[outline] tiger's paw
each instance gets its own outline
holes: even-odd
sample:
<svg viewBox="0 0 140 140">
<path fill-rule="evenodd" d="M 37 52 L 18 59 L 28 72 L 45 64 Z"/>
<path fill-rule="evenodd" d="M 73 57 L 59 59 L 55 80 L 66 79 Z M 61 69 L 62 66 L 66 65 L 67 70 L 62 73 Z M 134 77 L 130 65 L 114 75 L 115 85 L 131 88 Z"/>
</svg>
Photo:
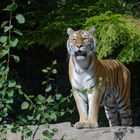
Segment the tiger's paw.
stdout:
<svg viewBox="0 0 140 140">
<path fill-rule="evenodd" d="M 77 129 L 79 129 L 88 128 L 86 129 L 97 128 L 98 127 L 98 123 L 84 122 L 78 122 L 73 126 Z"/>
<path fill-rule="evenodd" d="M 81 129 L 85 128 L 85 123 L 83 122 L 79 122 L 75 123 L 74 127 L 77 129 Z"/>
<path fill-rule="evenodd" d="M 96 128 L 98 127 L 98 123 L 95 123 L 89 122 L 85 124 L 85 128 L 89 129 Z"/>
</svg>

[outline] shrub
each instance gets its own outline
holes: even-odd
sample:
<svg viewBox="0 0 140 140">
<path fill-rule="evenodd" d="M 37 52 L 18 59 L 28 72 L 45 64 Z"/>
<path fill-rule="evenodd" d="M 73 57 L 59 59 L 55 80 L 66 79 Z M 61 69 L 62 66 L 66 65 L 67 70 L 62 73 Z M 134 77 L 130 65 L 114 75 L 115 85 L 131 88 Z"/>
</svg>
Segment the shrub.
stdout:
<svg viewBox="0 0 140 140">
<path fill-rule="evenodd" d="M 139 61 L 140 55 L 140 21 L 136 20 L 131 17 L 125 15 L 115 14 L 111 13 L 113 12 L 107 12 L 104 14 L 102 14 L 98 16 L 95 16 L 88 18 L 85 24 L 85 28 L 88 29 L 92 26 L 94 25 L 95 26 L 97 30 L 95 34 L 95 37 L 97 41 L 97 53 L 99 58 L 105 58 L 107 57 L 116 58 L 125 63 L 136 62 L 134 61 Z"/>
</svg>

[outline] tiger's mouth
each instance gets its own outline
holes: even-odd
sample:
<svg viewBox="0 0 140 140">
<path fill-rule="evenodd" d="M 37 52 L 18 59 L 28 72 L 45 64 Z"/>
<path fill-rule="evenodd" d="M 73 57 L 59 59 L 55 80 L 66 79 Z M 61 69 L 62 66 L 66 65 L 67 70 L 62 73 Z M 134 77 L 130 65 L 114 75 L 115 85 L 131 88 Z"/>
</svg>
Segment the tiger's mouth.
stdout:
<svg viewBox="0 0 140 140">
<path fill-rule="evenodd" d="M 86 57 L 87 56 L 87 52 L 79 50 L 75 52 L 75 56 L 78 57 L 78 56 L 82 56 Z"/>
</svg>

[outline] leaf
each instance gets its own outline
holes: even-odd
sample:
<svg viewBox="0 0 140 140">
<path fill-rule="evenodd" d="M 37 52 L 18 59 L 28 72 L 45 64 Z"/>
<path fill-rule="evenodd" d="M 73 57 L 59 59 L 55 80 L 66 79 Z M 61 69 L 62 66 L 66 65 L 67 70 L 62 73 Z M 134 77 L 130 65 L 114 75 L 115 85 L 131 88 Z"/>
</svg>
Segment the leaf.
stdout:
<svg viewBox="0 0 140 140">
<path fill-rule="evenodd" d="M 42 84 L 43 85 L 47 83 L 47 81 L 43 81 Z"/>
<path fill-rule="evenodd" d="M 0 42 L 4 44 L 7 40 L 8 37 L 6 36 L 1 36 L 0 38 Z"/>
<path fill-rule="evenodd" d="M 13 32 L 21 36 L 24 34 L 18 29 L 15 28 L 14 27 Z"/>
<path fill-rule="evenodd" d="M 15 86 L 17 89 L 21 89 L 21 85 L 17 85 Z"/>
<path fill-rule="evenodd" d="M 9 49 L 4 49 L 1 51 L 0 58 L 1 58 L 9 53 Z"/>
<path fill-rule="evenodd" d="M 49 86 L 45 89 L 46 92 L 50 92 L 52 90 L 52 86 L 51 85 L 47 85 Z"/>
<path fill-rule="evenodd" d="M 53 128 L 52 131 L 56 133 L 56 132 L 60 131 L 56 128 Z"/>
<path fill-rule="evenodd" d="M 8 115 L 7 112 L 3 111 L 1 111 L 0 114 L 0 116 L 4 117 L 3 118 L 7 116 Z"/>
<path fill-rule="evenodd" d="M 25 19 L 23 15 L 21 14 L 17 14 L 16 17 L 15 17 L 19 24 L 23 24 L 25 21 Z"/>
<path fill-rule="evenodd" d="M 55 97 L 56 95 L 56 100 L 58 100 L 63 96 L 60 94 L 56 94 Z"/>
<path fill-rule="evenodd" d="M 54 135 L 54 133 L 51 133 L 47 130 L 46 130 L 42 132 L 42 134 L 50 139 L 52 139 L 52 138 Z"/>
<path fill-rule="evenodd" d="M 103 81 L 103 77 L 99 77 L 99 80 L 100 82 Z"/>
<path fill-rule="evenodd" d="M 16 85 L 16 81 L 14 80 L 12 80 L 8 82 L 8 86 L 9 88 L 17 86 Z"/>
<path fill-rule="evenodd" d="M 16 47 L 18 43 L 18 38 L 12 38 L 10 43 L 11 43 L 12 48 L 13 47 Z"/>
<path fill-rule="evenodd" d="M 57 60 L 55 60 L 51 63 L 54 65 L 58 64 L 57 63 Z"/>
<path fill-rule="evenodd" d="M 47 73 L 49 71 L 47 69 L 43 69 L 42 71 L 43 73 Z"/>
<path fill-rule="evenodd" d="M 0 83 L 0 88 L 4 87 L 3 86 L 3 83 Z"/>
<path fill-rule="evenodd" d="M 9 104 L 13 103 L 13 101 L 14 103 L 13 98 L 9 99 L 6 99 L 6 103 Z"/>
<path fill-rule="evenodd" d="M 89 89 L 82 89 L 79 91 L 83 94 L 86 94 L 88 90 Z"/>
<path fill-rule="evenodd" d="M 43 101 L 45 100 L 45 97 L 41 95 L 38 95 L 38 100 Z"/>
<path fill-rule="evenodd" d="M 11 129 L 12 134 L 13 133 L 18 133 L 16 132 L 20 131 L 20 127 L 18 126 L 13 126 Z"/>
<path fill-rule="evenodd" d="M 50 116 L 48 117 L 52 118 L 50 119 L 56 121 L 57 120 L 57 116 L 55 112 L 51 112 Z"/>
<path fill-rule="evenodd" d="M 50 128 L 50 125 L 47 123 L 45 123 L 44 126 L 46 128 Z"/>
<path fill-rule="evenodd" d="M 1 49 L 0 58 L 1 58 L 8 54 L 9 53 L 9 49 L 3 49 L 2 51 Z"/>
<path fill-rule="evenodd" d="M 47 102 L 50 103 L 54 102 L 54 100 L 52 96 L 51 95 L 47 98 Z"/>
<path fill-rule="evenodd" d="M 29 107 L 29 103 L 25 101 L 25 103 L 24 101 L 21 105 L 21 109 L 24 110 L 28 108 Z"/>
<path fill-rule="evenodd" d="M 31 116 L 27 115 L 27 119 L 29 120 L 33 120 L 34 116 Z"/>
<path fill-rule="evenodd" d="M 28 130 L 28 132 L 26 134 L 25 138 L 28 138 L 32 136 L 33 131 L 32 130 Z"/>
<path fill-rule="evenodd" d="M 19 6 L 15 3 L 11 3 L 13 4 L 9 5 L 4 9 L 2 10 L 7 11 L 8 11 L 12 12 L 16 10 L 18 7 Z"/>
<path fill-rule="evenodd" d="M 11 90 L 7 92 L 8 97 L 13 97 L 14 93 L 14 90 Z"/>
<path fill-rule="evenodd" d="M 20 89 L 22 88 L 19 88 L 18 91 L 18 93 L 22 95 L 23 94 L 25 93 Z"/>
<path fill-rule="evenodd" d="M 60 112 L 61 117 L 62 116 L 66 113 L 62 111 L 63 112 Z"/>
<path fill-rule="evenodd" d="M 9 25 L 11 26 L 4 26 L 4 32 L 6 32 L 13 28 L 13 25 Z"/>
<path fill-rule="evenodd" d="M 53 69 L 52 72 L 53 74 L 57 74 L 57 70 L 55 69 Z"/>
<path fill-rule="evenodd" d="M 39 114 L 35 117 L 37 121 L 39 121 L 41 117 L 41 114 Z"/>
<path fill-rule="evenodd" d="M 19 56 L 13 55 L 11 55 L 14 59 L 17 64 L 20 60 Z"/>
<path fill-rule="evenodd" d="M 10 21 L 3 21 L 1 25 L 1 29 L 2 28 Z"/>
<path fill-rule="evenodd" d="M 51 68 L 49 67 L 47 67 L 47 70 L 51 70 Z"/>
</svg>

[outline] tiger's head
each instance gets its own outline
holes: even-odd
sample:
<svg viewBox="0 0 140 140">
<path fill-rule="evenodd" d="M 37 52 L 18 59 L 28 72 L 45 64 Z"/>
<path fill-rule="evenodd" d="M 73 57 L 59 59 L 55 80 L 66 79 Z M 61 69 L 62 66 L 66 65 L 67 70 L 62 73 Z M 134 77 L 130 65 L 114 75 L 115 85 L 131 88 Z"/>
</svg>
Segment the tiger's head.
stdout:
<svg viewBox="0 0 140 140">
<path fill-rule="evenodd" d="M 93 26 L 89 31 L 83 30 L 74 31 L 73 29 L 69 28 L 67 29 L 67 33 L 69 36 L 68 40 L 67 41 L 67 49 L 69 54 L 74 56 L 77 60 L 83 60 L 87 58 L 93 54 L 96 50 L 96 45 L 95 41 L 93 37 L 95 30 L 95 29 Z"/>
</svg>

